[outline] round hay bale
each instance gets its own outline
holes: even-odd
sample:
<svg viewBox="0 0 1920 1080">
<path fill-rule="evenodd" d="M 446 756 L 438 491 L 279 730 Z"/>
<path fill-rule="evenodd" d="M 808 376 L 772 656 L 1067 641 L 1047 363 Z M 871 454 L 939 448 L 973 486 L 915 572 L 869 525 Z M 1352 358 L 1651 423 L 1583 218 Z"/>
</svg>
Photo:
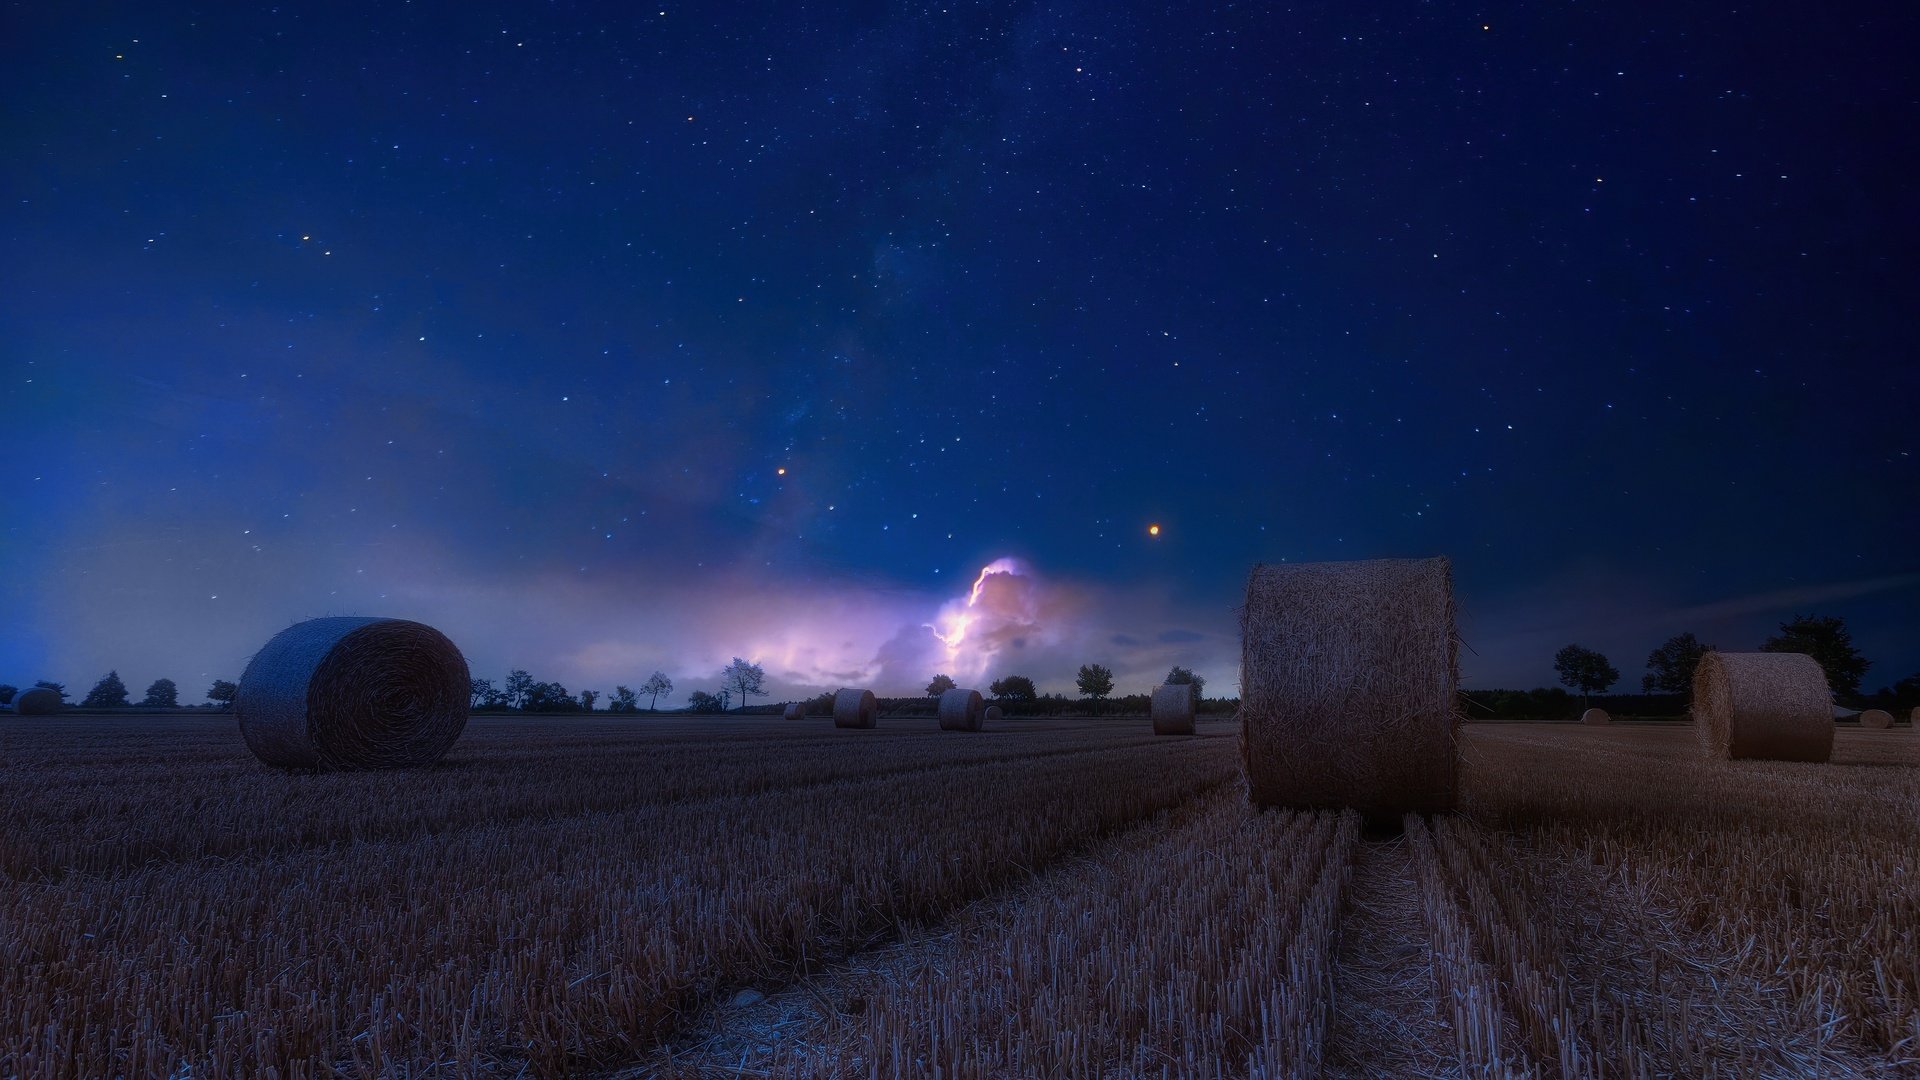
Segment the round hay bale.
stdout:
<svg viewBox="0 0 1920 1080">
<path fill-rule="evenodd" d="M 1589 708 L 1581 715 L 1580 722 L 1586 725 L 1603 726 L 1611 723 L 1611 716 L 1605 711 L 1598 708 Z"/>
<path fill-rule="evenodd" d="M 1909 717 L 1909 722 L 1920 725 L 1920 706 L 1916 706 L 1911 709 Z"/>
<path fill-rule="evenodd" d="M 1864 728 L 1879 729 L 1887 729 L 1893 725 L 1894 719 L 1890 712 L 1883 710 L 1871 709 L 1860 713 L 1860 723 Z"/>
<path fill-rule="evenodd" d="M 877 700 L 871 690 L 857 689 L 840 689 L 835 693 L 833 711 L 835 727 L 874 729 L 877 721 Z"/>
<path fill-rule="evenodd" d="M 1693 686 L 1694 712 L 1703 746 L 1710 756 L 1721 758 L 1821 762 L 1829 761 L 1834 737 L 1831 695 L 1820 664 L 1805 654 L 1760 652 L 1750 653 L 1707 652 L 1696 671 Z"/>
<path fill-rule="evenodd" d="M 1154 689 L 1150 701 L 1150 713 L 1153 731 L 1156 735 L 1195 734 L 1196 701 L 1191 684 L 1166 684 Z"/>
<path fill-rule="evenodd" d="M 790 721 L 797 721 L 805 718 L 805 708 L 804 704 L 796 702 L 787 704 L 783 710 L 783 719 Z"/>
<path fill-rule="evenodd" d="M 57 691 L 44 687 L 29 687 L 17 693 L 14 700 L 14 711 L 20 715 L 50 715 L 58 712 L 62 704 L 61 697 Z"/>
<path fill-rule="evenodd" d="M 470 673 L 464 657 L 445 635 L 422 623 L 388 618 L 332 617 L 300 622 L 278 633 L 249 662 L 240 680 L 233 708 L 247 746 L 265 764 L 285 768 L 370 769 L 429 765 L 441 758 L 461 734 L 469 717 Z"/>
<path fill-rule="evenodd" d="M 1251 801 L 1257 805 L 1302 808 L 1356 808 L 1373 821 L 1396 822 L 1406 813 L 1444 812 L 1454 805 L 1457 774 L 1457 646 L 1449 560 L 1438 558 L 1256 565 L 1250 574 L 1242 616 L 1242 757 Z"/>
<path fill-rule="evenodd" d="M 982 721 L 982 727 L 997 727 L 1002 723 L 1003 713 L 1001 707 L 994 705 L 990 705 L 985 708 Z"/>
<path fill-rule="evenodd" d="M 981 694 L 975 689 L 954 688 L 941 693 L 938 707 L 939 725 L 942 730 L 971 731 L 981 731 L 985 718 L 985 705 Z"/>
</svg>

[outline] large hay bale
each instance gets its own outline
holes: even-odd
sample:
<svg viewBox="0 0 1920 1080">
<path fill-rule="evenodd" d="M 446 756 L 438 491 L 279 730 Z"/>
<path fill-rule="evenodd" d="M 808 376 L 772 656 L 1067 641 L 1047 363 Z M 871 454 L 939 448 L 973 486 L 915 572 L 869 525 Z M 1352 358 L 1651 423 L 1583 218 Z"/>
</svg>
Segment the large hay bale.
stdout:
<svg viewBox="0 0 1920 1080">
<path fill-rule="evenodd" d="M 1694 712 L 1702 744 L 1710 756 L 1722 758 L 1822 762 L 1830 759 L 1834 736 L 1831 695 L 1820 664 L 1805 654 L 1764 652 L 1738 653 L 1711 651 L 1704 655 L 1695 673 L 1693 686 Z"/>
<path fill-rule="evenodd" d="M 1860 713 L 1860 723 L 1864 728 L 1881 729 L 1887 729 L 1893 725 L 1894 719 L 1890 712 L 1883 710 L 1871 709 Z"/>
<path fill-rule="evenodd" d="M 981 694 L 975 689 L 954 688 L 943 692 L 939 699 L 938 712 L 941 730 L 972 731 L 981 731 L 985 718 L 985 705 Z"/>
<path fill-rule="evenodd" d="M 1920 725 L 1920 705 L 1910 709 L 1909 722 Z"/>
<path fill-rule="evenodd" d="M 53 689 L 35 686 L 19 691 L 14 698 L 14 710 L 18 715 L 50 715 L 58 712 L 62 704 L 60 694 Z"/>
<path fill-rule="evenodd" d="M 1589 708 L 1583 712 L 1579 722 L 1586 725 L 1603 726 L 1611 723 L 1611 716 L 1605 711 L 1598 708 Z"/>
<path fill-rule="evenodd" d="M 833 711 L 835 726 L 839 728 L 875 728 L 877 720 L 877 700 L 871 690 L 857 689 L 840 689 L 835 693 Z"/>
<path fill-rule="evenodd" d="M 797 721 L 805 718 L 805 707 L 803 703 L 788 703 L 783 710 L 783 719 L 790 721 Z"/>
<path fill-rule="evenodd" d="M 1261 564 L 1250 573 L 1242 616 L 1242 755 L 1251 800 L 1257 805 L 1308 808 L 1353 807 L 1376 821 L 1397 822 L 1403 814 L 1446 811 L 1454 805 L 1457 773 L 1457 651 L 1449 560 L 1439 557 L 1310 564 Z"/>
<path fill-rule="evenodd" d="M 366 769 L 428 765 L 440 759 L 459 737 L 469 717 L 470 671 L 461 653 L 445 635 L 422 623 L 388 618 L 334 617 L 304 621 L 279 632 L 250 660 L 240 680 L 233 708 L 247 746 L 266 764 L 287 768 Z"/>
<path fill-rule="evenodd" d="M 1150 701 L 1150 713 L 1153 732 L 1157 735 L 1182 734 L 1194 734 L 1196 708 L 1195 695 L 1191 684 L 1166 684 L 1154 689 Z"/>
<path fill-rule="evenodd" d="M 1003 719 L 1003 711 L 999 705 L 988 705 L 984 711 L 982 723 L 982 728 L 993 727 L 998 727 Z"/>
</svg>

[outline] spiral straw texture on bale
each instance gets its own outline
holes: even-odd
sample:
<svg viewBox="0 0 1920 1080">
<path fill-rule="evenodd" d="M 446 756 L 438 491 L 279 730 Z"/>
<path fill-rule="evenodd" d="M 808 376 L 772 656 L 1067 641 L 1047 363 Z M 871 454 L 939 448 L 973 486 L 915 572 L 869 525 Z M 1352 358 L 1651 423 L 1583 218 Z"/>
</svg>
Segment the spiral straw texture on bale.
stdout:
<svg viewBox="0 0 1920 1080">
<path fill-rule="evenodd" d="M 1457 646 L 1449 560 L 1438 558 L 1255 566 L 1249 578 L 1242 616 L 1242 752 L 1250 799 L 1257 805 L 1308 808 L 1353 807 L 1375 820 L 1398 821 L 1403 814 L 1445 811 L 1454 806 L 1457 772 Z"/>
<path fill-rule="evenodd" d="M 1794 653 L 1735 653 L 1707 652 L 1696 669 L 1693 686 L 1693 712 L 1706 753 L 1719 758 L 1822 762 L 1830 759 L 1834 736 L 1831 695 L 1822 668 L 1809 655 Z"/>
<path fill-rule="evenodd" d="M 1195 695 L 1191 684 L 1166 684 L 1154 689 L 1150 701 L 1150 713 L 1153 732 L 1158 735 L 1179 734 L 1193 734 L 1195 730 Z"/>
<path fill-rule="evenodd" d="M 18 692 L 13 702 L 15 713 L 23 715 L 47 715 L 57 713 L 62 703 L 58 692 L 49 688 L 36 686 L 27 688 Z"/>
<path fill-rule="evenodd" d="M 839 728 L 875 728 L 877 720 L 877 700 L 871 690 L 857 689 L 840 689 L 835 694 L 833 708 L 835 726 Z"/>
<path fill-rule="evenodd" d="M 801 703 L 788 703 L 783 710 L 783 719 L 790 721 L 801 720 L 805 718 L 805 706 Z"/>
<path fill-rule="evenodd" d="M 1611 717 L 1606 711 L 1598 708 L 1589 708 L 1581 715 L 1580 722 L 1586 725 L 1601 726 L 1611 724 Z"/>
<path fill-rule="evenodd" d="M 1860 715 L 1860 723 L 1864 728 L 1877 729 L 1887 729 L 1892 727 L 1894 719 L 1890 712 L 1877 709 L 1864 710 Z"/>
<path fill-rule="evenodd" d="M 438 760 L 460 736 L 469 717 L 470 672 L 462 654 L 444 634 L 421 623 L 387 618 L 335 617 L 303 621 L 280 632 L 253 657 L 242 674 L 234 709 L 247 745 L 266 764 L 285 768 L 370 769 L 428 765 Z"/>
<path fill-rule="evenodd" d="M 940 697 L 938 707 L 939 725 L 942 730 L 971 731 L 982 731 L 985 719 L 985 707 L 982 695 L 976 690 L 961 688 L 945 690 Z"/>
</svg>

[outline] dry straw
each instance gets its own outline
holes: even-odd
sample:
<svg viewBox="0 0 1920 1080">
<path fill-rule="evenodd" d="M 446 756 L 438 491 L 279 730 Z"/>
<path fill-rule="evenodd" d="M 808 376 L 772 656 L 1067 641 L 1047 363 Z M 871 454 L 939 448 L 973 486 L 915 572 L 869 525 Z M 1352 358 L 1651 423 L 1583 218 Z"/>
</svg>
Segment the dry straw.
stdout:
<svg viewBox="0 0 1920 1080">
<path fill-rule="evenodd" d="M 1150 701 L 1150 712 L 1153 732 L 1158 735 L 1181 734 L 1193 734 L 1195 730 L 1195 697 L 1192 684 L 1166 684 L 1154 689 Z"/>
<path fill-rule="evenodd" d="M 1883 710 L 1871 709 L 1860 713 L 1860 723 L 1864 728 L 1881 729 L 1887 729 L 1893 725 L 1894 719 L 1890 712 Z"/>
<path fill-rule="evenodd" d="M 18 692 L 14 700 L 14 709 L 17 714 L 28 715 L 50 715 L 58 712 L 61 706 L 61 699 L 58 692 L 49 688 L 36 686 L 27 688 Z"/>
<path fill-rule="evenodd" d="M 784 719 L 788 721 L 797 721 L 805 718 L 805 704 L 794 702 L 786 705 L 782 714 Z"/>
<path fill-rule="evenodd" d="M 1613 720 L 1606 711 L 1598 708 L 1589 708 L 1581 715 L 1580 723 L 1587 725 L 1601 726 L 1610 724 Z"/>
<path fill-rule="evenodd" d="M 1242 618 L 1242 753 L 1251 801 L 1259 805 L 1310 808 L 1352 807 L 1377 820 L 1398 821 L 1402 814 L 1444 811 L 1453 807 L 1457 773 L 1457 651 L 1449 560 L 1442 558 L 1255 566 L 1249 578 Z"/>
<path fill-rule="evenodd" d="M 1701 660 L 1693 680 L 1693 713 L 1707 754 L 1720 758 L 1823 762 L 1830 758 L 1834 737 L 1831 695 L 1823 671 L 1810 656 L 1794 653 L 1733 653 L 1710 651 Z"/>
<path fill-rule="evenodd" d="M 981 694 L 976 689 L 954 688 L 943 692 L 939 699 L 938 712 L 941 730 L 972 731 L 981 731 L 985 718 L 985 705 Z"/>
<path fill-rule="evenodd" d="M 234 708 L 243 736 L 252 752 L 268 765 L 290 768 L 361 769 L 428 765 L 439 759 L 461 735 L 469 715 L 470 671 L 455 645 L 436 629 L 417 622 L 385 618 L 335 617 L 299 622 L 276 635 L 250 660 L 240 680 Z"/>
<path fill-rule="evenodd" d="M 1003 717 L 1003 712 L 1000 706 L 990 705 L 985 708 L 982 723 L 983 727 L 997 727 L 1001 724 Z"/>
<path fill-rule="evenodd" d="M 839 728 L 875 728 L 877 720 L 877 700 L 871 690 L 843 688 L 837 691 L 834 698 L 833 711 L 835 726 Z"/>
</svg>

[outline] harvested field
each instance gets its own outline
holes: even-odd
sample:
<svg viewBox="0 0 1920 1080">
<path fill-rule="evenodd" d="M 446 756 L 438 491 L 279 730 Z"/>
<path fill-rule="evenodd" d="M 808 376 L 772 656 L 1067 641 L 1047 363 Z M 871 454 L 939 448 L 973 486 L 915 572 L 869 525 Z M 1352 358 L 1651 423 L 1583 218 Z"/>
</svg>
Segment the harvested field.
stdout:
<svg viewBox="0 0 1920 1080">
<path fill-rule="evenodd" d="M 0 755 L 0 1076 L 872 1075 L 1039 1076 L 1913 1076 L 1920 1066 L 1920 902 L 1911 841 L 1920 811 L 1920 740 L 1907 731 L 1839 730 L 1831 764 L 1705 760 L 1686 725 L 1471 725 L 1463 730 L 1460 816 L 1405 820 L 1403 835 L 1367 830 L 1350 814 L 1248 808 L 1232 721 L 1202 721 L 1193 740 L 1158 740 L 1135 724 L 1009 721 L 973 740 L 941 739 L 931 718 L 849 734 L 830 720 L 475 719 L 443 763 L 426 771 L 287 776 L 256 764 L 226 717 L 9 720 Z"/>
</svg>

